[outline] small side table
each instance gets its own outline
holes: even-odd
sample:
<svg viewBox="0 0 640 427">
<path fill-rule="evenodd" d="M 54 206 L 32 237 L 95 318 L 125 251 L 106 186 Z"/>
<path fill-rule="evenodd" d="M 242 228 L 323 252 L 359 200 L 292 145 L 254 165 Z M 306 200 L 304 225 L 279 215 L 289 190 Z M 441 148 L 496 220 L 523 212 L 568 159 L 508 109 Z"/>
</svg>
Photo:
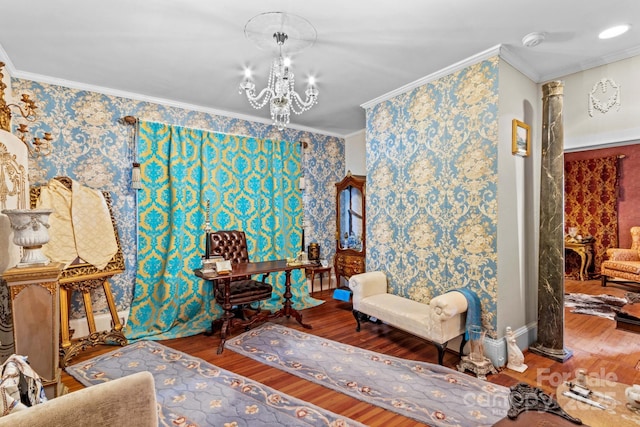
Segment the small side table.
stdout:
<svg viewBox="0 0 640 427">
<path fill-rule="evenodd" d="M 575 252 L 579 255 L 581 260 L 581 264 L 579 274 L 581 282 L 589 279 L 589 269 L 593 261 L 593 249 L 594 243 L 592 240 L 587 242 L 569 241 L 565 239 L 565 249 Z"/>
<path fill-rule="evenodd" d="M 321 265 L 317 266 L 305 266 L 305 274 L 310 276 L 312 292 L 313 292 L 313 287 L 316 273 L 319 275 L 320 283 L 320 290 L 322 293 L 323 287 L 323 277 L 324 273 L 328 273 L 329 283 L 329 289 L 331 285 L 331 266 L 324 267 Z"/>
</svg>

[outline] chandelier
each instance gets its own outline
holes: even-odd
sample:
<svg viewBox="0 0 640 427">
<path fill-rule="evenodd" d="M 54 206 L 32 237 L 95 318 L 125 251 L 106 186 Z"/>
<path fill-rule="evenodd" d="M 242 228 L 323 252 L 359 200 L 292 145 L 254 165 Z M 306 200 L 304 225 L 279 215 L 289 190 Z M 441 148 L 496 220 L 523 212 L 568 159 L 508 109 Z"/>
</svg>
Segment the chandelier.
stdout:
<svg viewBox="0 0 640 427">
<path fill-rule="evenodd" d="M 291 71 L 289 58 L 283 57 L 283 47 L 292 34 L 292 50 L 300 50 L 313 44 L 316 38 L 316 32 L 309 22 L 300 17 L 280 12 L 271 12 L 255 16 L 245 25 L 245 35 L 260 47 L 264 47 L 265 37 L 274 40 L 278 50 L 278 57 L 273 60 L 266 87 L 256 94 L 255 84 L 251 77 L 250 69 L 245 70 L 245 78 L 239 87 L 239 93 L 245 93 L 249 102 L 255 109 L 259 109 L 269 103 L 270 112 L 273 123 L 279 130 L 283 130 L 290 122 L 291 111 L 298 115 L 312 108 L 317 102 L 318 92 L 313 78 L 309 78 L 309 83 L 304 93 L 304 100 L 295 90 L 295 82 L 294 75 Z"/>
</svg>

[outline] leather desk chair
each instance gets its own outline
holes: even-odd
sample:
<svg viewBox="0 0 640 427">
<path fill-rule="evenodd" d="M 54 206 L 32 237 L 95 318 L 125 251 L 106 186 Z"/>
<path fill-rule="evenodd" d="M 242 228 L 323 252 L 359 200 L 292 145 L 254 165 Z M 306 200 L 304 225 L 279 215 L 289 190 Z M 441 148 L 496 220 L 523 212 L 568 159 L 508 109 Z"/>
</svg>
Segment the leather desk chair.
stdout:
<svg viewBox="0 0 640 427">
<path fill-rule="evenodd" d="M 272 295 L 272 286 L 264 281 L 268 275 L 264 275 L 261 281 L 256 281 L 247 276 L 232 279 L 230 283 L 230 292 L 227 302 L 224 290 L 225 284 L 225 279 L 218 280 L 214 282 L 214 293 L 216 301 L 223 307 L 235 307 L 236 318 L 247 320 L 245 313 L 245 307 L 250 304 L 270 299 Z M 224 230 L 210 233 L 209 242 L 209 257 L 220 256 L 231 262 L 232 267 L 237 264 L 250 262 L 248 252 L 245 232 L 236 230 Z M 260 311 L 259 305 L 256 311 Z"/>
</svg>

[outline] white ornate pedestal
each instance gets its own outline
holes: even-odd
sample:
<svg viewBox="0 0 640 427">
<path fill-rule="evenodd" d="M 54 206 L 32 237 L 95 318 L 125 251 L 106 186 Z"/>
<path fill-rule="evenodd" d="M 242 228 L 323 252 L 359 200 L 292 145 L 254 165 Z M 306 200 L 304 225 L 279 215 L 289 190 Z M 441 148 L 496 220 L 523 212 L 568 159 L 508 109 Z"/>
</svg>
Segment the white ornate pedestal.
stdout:
<svg viewBox="0 0 640 427">
<path fill-rule="evenodd" d="M 476 374 L 477 378 L 484 380 L 486 380 L 486 375 L 491 373 L 492 374 L 496 374 L 497 372 L 491 361 L 487 358 L 483 356 L 481 360 L 475 360 L 468 356 L 462 356 L 461 361 L 457 368 L 460 372 L 464 372 L 468 370 Z"/>
<path fill-rule="evenodd" d="M 15 268 L 5 271 L 2 276 L 9 288 L 11 297 L 15 350 L 16 354 L 27 356 L 31 365 L 41 378 L 48 399 L 64 394 L 64 387 L 60 379 L 59 354 L 60 317 L 59 310 L 59 285 L 58 280 L 63 267 L 63 263 L 51 263 L 46 266 Z"/>
</svg>

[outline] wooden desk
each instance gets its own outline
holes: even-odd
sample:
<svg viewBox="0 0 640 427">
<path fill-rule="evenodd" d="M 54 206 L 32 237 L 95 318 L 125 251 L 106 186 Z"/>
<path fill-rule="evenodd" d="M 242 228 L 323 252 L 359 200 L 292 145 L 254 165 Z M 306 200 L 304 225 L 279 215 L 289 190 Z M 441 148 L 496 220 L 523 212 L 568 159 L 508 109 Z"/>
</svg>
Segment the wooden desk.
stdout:
<svg viewBox="0 0 640 427">
<path fill-rule="evenodd" d="M 612 399 L 606 399 L 594 396 L 592 399 L 604 405 L 607 409 L 600 409 L 590 405 L 562 395 L 562 391 L 567 391 L 569 387 L 565 383 L 557 387 L 556 394 L 556 399 L 561 408 L 571 415 L 582 420 L 583 424 L 594 426 L 613 426 L 620 427 L 633 426 L 637 427 L 640 423 L 640 413 L 627 409 L 625 391 L 629 385 L 596 378 L 589 378 L 587 385 L 590 390 L 601 393 Z"/>
<path fill-rule="evenodd" d="M 283 295 L 284 300 L 282 308 L 274 313 L 270 313 L 258 316 L 250 321 L 246 326 L 255 323 L 260 320 L 264 320 L 277 318 L 285 316 L 288 318 L 293 316 L 296 321 L 305 328 L 312 329 L 311 325 L 302 322 L 302 316 L 298 311 L 293 308 L 291 301 L 292 296 L 290 278 L 291 271 L 304 268 L 305 266 L 301 264 L 293 265 L 288 265 L 286 260 L 277 260 L 273 261 L 253 262 L 238 264 L 234 265 L 231 273 L 223 275 L 219 275 L 214 272 L 204 272 L 200 269 L 193 270 L 196 275 L 206 280 L 219 281 L 223 281 L 226 295 L 230 295 L 230 284 L 232 279 L 239 277 L 266 274 L 274 272 L 285 272 L 285 291 Z M 225 302 L 222 307 L 224 311 L 222 319 L 221 340 L 218 350 L 218 354 L 222 353 L 226 339 L 228 333 L 234 318 L 233 308 L 229 302 Z"/>
<path fill-rule="evenodd" d="M 589 278 L 588 274 L 588 270 L 591 265 L 593 261 L 593 247 L 594 243 L 593 240 L 586 242 L 573 242 L 566 240 L 564 241 L 565 250 L 569 250 L 575 252 L 580 256 L 581 260 L 581 265 L 579 273 L 581 282 Z"/>
</svg>

